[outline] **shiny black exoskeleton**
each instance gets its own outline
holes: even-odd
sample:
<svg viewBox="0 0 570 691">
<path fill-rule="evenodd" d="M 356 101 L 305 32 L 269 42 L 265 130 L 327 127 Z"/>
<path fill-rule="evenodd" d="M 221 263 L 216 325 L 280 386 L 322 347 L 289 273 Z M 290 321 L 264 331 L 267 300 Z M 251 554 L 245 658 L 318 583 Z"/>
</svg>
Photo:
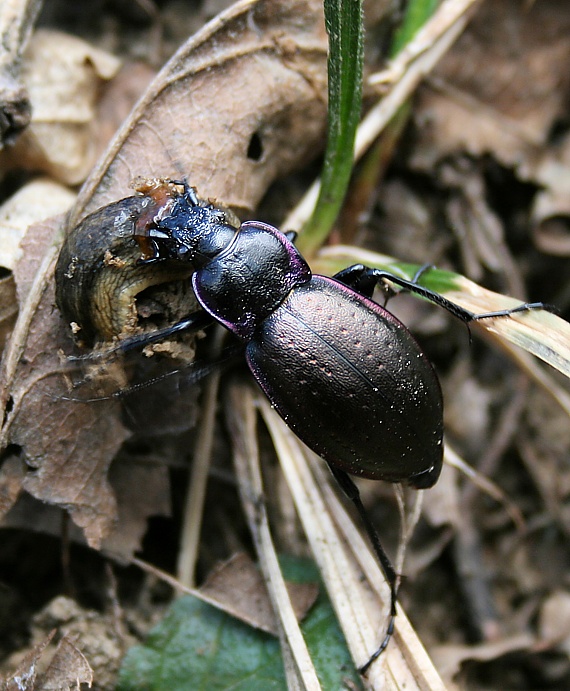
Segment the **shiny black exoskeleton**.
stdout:
<svg viewBox="0 0 570 691">
<path fill-rule="evenodd" d="M 158 180 L 140 189 L 150 202 L 132 224 L 142 255 L 141 264 L 182 263 L 193 268 L 192 285 L 202 310 L 151 337 L 144 336 L 145 344 L 181 330 L 196 330 L 216 320 L 246 343 L 246 359 L 252 374 L 280 415 L 301 440 L 327 461 L 336 479 L 358 509 L 392 590 L 391 616 L 386 637 L 378 652 L 384 649 L 392 633 L 396 610 L 397 576 L 362 505 L 357 488 L 347 474 L 407 484 L 416 489 L 430 488 L 440 476 L 443 454 L 443 406 L 440 385 L 431 364 L 405 326 L 371 298 L 376 284 L 386 281 L 423 296 L 445 308 L 466 322 L 542 307 L 538 304 L 520 306 L 512 310 L 476 315 L 415 283 L 379 270 L 358 265 L 346 269 L 332 278 L 313 274 L 289 236 L 262 222 L 229 223 L 224 212 L 199 198 L 187 184 Z M 71 273 L 63 260 L 57 274 L 64 277 Z"/>
</svg>

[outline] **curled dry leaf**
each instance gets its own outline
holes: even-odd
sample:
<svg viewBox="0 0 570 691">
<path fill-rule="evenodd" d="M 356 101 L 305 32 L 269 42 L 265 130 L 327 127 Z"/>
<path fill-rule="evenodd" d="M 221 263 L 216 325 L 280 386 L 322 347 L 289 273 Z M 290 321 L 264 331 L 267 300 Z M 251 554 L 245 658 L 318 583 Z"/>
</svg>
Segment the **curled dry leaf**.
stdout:
<svg viewBox="0 0 570 691">
<path fill-rule="evenodd" d="M 200 589 L 200 593 L 208 598 L 220 608 L 252 626 L 278 636 L 278 627 L 268 594 L 267 587 L 262 575 L 253 562 L 246 554 L 238 553 L 225 562 L 216 566 Z M 304 583 L 286 582 L 287 588 L 298 621 L 302 621 L 317 598 L 319 587 L 317 583 Z"/>
<path fill-rule="evenodd" d="M 88 213 L 130 193 L 131 178 L 144 174 L 188 178 L 204 196 L 213 196 L 238 209 L 253 209 L 270 184 L 321 148 L 326 121 L 326 36 L 320 1 L 242 0 L 210 23 L 184 45 L 158 75 L 86 183 L 67 223 L 70 228 Z M 117 523 L 117 504 L 106 473 L 128 432 L 123 426 L 115 402 L 107 400 L 93 406 L 60 399 L 67 392 L 57 372 L 61 369 L 56 350 L 70 351 L 70 340 L 56 310 L 50 283 L 56 254 L 53 243 L 56 232 L 55 224 L 29 230 L 24 255 L 16 270 L 21 315 L 4 357 L 4 404 L 10 404 L 1 441 L 16 445 L 29 468 L 21 487 L 40 500 L 67 509 L 92 546 L 99 547 L 108 538 L 115 553 L 130 554 L 136 548 L 149 513 L 165 513 L 166 497 L 143 494 L 149 477 L 140 478 L 142 498 L 126 527 Z M 151 483 L 164 489 L 165 466 L 160 466 Z M 130 476 L 130 488 L 138 483 L 139 474 Z M 14 365 L 23 353 L 19 367 Z"/>
<path fill-rule="evenodd" d="M 93 47 L 81 40 L 63 33 L 45 30 L 37 30 L 26 53 L 22 71 L 22 78 L 28 89 L 33 109 L 30 126 L 13 147 L 4 151 L 3 166 L 8 168 L 40 170 L 64 183 L 77 184 L 83 180 L 95 161 L 96 106 L 101 83 L 113 77 L 119 68 L 119 62 L 116 58 Z"/>
</svg>

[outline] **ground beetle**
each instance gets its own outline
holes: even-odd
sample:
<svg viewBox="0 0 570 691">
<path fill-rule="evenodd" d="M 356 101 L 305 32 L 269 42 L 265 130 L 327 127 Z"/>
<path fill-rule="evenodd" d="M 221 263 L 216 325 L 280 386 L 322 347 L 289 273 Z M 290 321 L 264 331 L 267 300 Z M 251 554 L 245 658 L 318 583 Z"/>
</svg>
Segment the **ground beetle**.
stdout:
<svg viewBox="0 0 570 691">
<path fill-rule="evenodd" d="M 377 652 L 362 670 L 385 648 L 393 631 L 397 596 L 397 576 L 361 503 L 358 489 L 348 474 L 408 485 L 419 490 L 433 486 L 440 474 L 443 456 L 442 388 L 429 361 L 404 325 L 371 298 L 376 285 L 386 281 L 437 303 L 465 322 L 541 308 L 541 303 L 526 304 L 507 310 L 476 315 L 417 284 L 384 271 L 359 265 L 351 266 L 331 278 L 313 274 L 292 241 L 294 237 L 260 221 L 246 221 L 238 228 L 227 222 L 225 212 L 196 196 L 195 190 L 186 183 L 152 178 L 136 189 L 152 201 L 133 222 L 134 237 L 141 250 L 143 264 L 171 261 L 187 263 L 193 268 L 192 285 L 202 310 L 159 332 L 125 341 L 120 349 L 153 342 L 180 331 L 199 330 L 215 320 L 245 342 L 246 360 L 255 378 L 279 414 L 298 437 L 327 462 L 336 480 L 357 507 L 391 589 L 391 610 L 386 636 Z M 60 261 L 58 276 L 70 275 L 69 266 Z"/>
</svg>

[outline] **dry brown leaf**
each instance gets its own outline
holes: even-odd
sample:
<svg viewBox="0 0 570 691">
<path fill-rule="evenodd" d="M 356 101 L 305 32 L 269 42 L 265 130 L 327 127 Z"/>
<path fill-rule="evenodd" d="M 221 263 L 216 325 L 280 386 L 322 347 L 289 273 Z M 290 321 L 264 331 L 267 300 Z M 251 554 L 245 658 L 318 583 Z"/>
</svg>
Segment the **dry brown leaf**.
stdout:
<svg viewBox="0 0 570 691">
<path fill-rule="evenodd" d="M 261 573 L 246 554 L 240 553 L 214 568 L 199 591 L 223 610 L 254 627 L 275 635 L 279 632 L 265 582 Z M 297 619 L 301 621 L 315 601 L 319 590 L 317 583 L 299 583 L 287 582 L 287 588 Z"/>
<path fill-rule="evenodd" d="M 93 671 L 85 657 L 72 640 L 64 636 L 60 641 L 54 654 L 45 672 L 38 681 L 37 687 L 38 691 L 64 691 L 68 689 L 77 689 L 84 683 L 90 686 L 93 681 Z"/>
<path fill-rule="evenodd" d="M 22 71 L 22 78 L 29 92 L 33 110 L 31 124 L 14 147 L 4 151 L 3 166 L 9 168 L 40 170 L 67 184 L 77 184 L 83 180 L 94 163 L 96 152 L 94 133 L 97 129 L 96 116 L 96 106 L 101 83 L 113 77 L 119 67 L 119 60 L 75 37 L 55 31 L 39 30 L 34 35 L 25 56 Z"/>
<path fill-rule="evenodd" d="M 206 195 L 218 197 L 240 208 L 253 208 L 275 178 L 302 163 L 321 146 L 326 117 L 326 37 L 320 2 L 285 2 L 245 0 L 229 9 L 183 46 L 152 83 L 148 91 L 85 186 L 71 215 L 74 220 L 106 203 L 128 194 L 131 177 L 143 173 L 181 177 L 185 175 Z M 120 422 L 118 406 L 109 400 L 90 405 L 60 399 L 66 393 L 59 375 L 58 347 L 70 352 L 69 340 L 55 308 L 51 282 L 57 224 L 30 229 L 23 245 L 23 257 L 15 271 L 21 314 L 4 359 L 4 402 L 11 408 L 4 429 L 4 443 L 16 444 L 29 468 L 21 486 L 39 500 L 65 508 L 83 530 L 90 546 L 105 546 L 124 555 L 136 549 L 148 515 L 168 512 L 164 466 L 153 471 L 138 469 L 130 483 L 114 473 L 122 497 L 130 502 L 128 511 L 119 508 L 107 475 L 112 460 L 128 433 Z M 137 494 L 134 477 L 145 487 L 149 481 L 156 491 Z M 16 362 L 22 354 L 24 358 L 17 369 Z M 15 495 L 13 482 L 8 496 Z"/>
<path fill-rule="evenodd" d="M 428 163 L 428 157 L 440 159 L 447 154 L 466 151 L 475 155 L 491 153 L 506 165 L 519 165 L 535 153 L 535 148 L 546 143 L 553 123 L 564 114 L 570 81 L 566 67 L 570 58 L 570 8 L 564 0 L 551 0 L 525 5 L 517 0 L 496 0 L 491 3 L 484 3 L 463 35 L 438 66 L 432 83 L 422 90 L 417 119 L 424 139 L 417 152 L 418 162 Z"/>
<path fill-rule="evenodd" d="M 38 671 L 38 664 L 46 647 L 49 645 L 56 632 L 54 629 L 46 636 L 25 655 L 12 675 L 4 681 L 1 687 L 2 691 L 34 691 L 36 688 L 36 679 Z"/>
<path fill-rule="evenodd" d="M 446 682 L 451 686 L 454 678 L 460 671 L 462 664 L 469 660 L 487 661 L 496 659 L 513 652 L 533 648 L 534 638 L 529 634 L 519 634 L 511 637 L 506 637 L 493 642 L 470 646 L 464 645 L 449 645 L 441 646 L 431 649 L 430 653 L 440 673 Z"/>
<path fill-rule="evenodd" d="M 23 358 L 9 392 L 14 414 L 7 422 L 10 442 L 24 449 L 26 463 L 30 469 L 23 479 L 23 488 L 41 501 L 67 507 L 78 526 L 84 527 L 88 541 L 96 547 L 109 532 L 116 518 L 115 500 L 106 476 L 112 458 L 127 435 L 118 418 L 116 402 L 106 401 L 99 406 L 81 404 L 62 400 L 62 381 L 53 375 L 62 369 L 57 349 L 67 344 L 53 310 L 54 298 L 51 285 L 45 292 L 28 331 L 25 343 L 16 343 L 17 334 L 10 342 L 11 349 L 23 348 Z M 14 268 L 20 305 L 25 303 L 47 248 L 53 241 L 54 223 L 34 227 L 24 240 L 22 247 L 24 259 Z"/>
<path fill-rule="evenodd" d="M 127 119 L 136 103 L 158 72 L 146 63 L 128 63 L 123 65 L 114 78 L 106 84 L 97 106 L 97 155 L 103 155 L 112 138 L 120 127 Z"/>
<path fill-rule="evenodd" d="M 135 459 L 121 458 L 121 462 L 112 464 L 109 480 L 113 492 L 117 499 L 117 528 L 102 543 L 102 549 L 120 556 L 131 555 L 139 548 L 147 528 L 147 520 L 152 516 L 171 516 L 170 495 L 170 487 L 167 467 L 140 463 Z"/>
<path fill-rule="evenodd" d="M 60 596 L 50 601 L 42 610 L 35 615 L 31 623 L 32 650 L 21 661 L 22 652 L 15 653 L 5 666 L 11 670 L 17 668 L 11 679 L 28 670 L 35 676 L 31 685 L 9 686 L 10 691 L 24 688 L 30 691 L 77 689 L 83 684 L 91 684 L 95 676 L 98 689 L 110 689 L 115 687 L 117 672 L 126 648 L 134 643 L 133 639 L 122 630 L 115 613 L 107 614 L 82 608 L 71 598 Z"/>
</svg>

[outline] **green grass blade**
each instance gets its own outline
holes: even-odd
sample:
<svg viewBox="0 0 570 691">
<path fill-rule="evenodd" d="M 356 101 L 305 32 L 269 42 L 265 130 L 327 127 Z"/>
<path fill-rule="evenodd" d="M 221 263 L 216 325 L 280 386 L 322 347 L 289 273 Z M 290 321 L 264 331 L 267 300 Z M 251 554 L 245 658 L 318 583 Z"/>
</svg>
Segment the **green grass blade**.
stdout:
<svg viewBox="0 0 570 691">
<path fill-rule="evenodd" d="M 329 40 L 328 78 L 329 90 L 329 115 L 328 136 L 319 197 L 312 217 L 298 243 L 301 251 L 309 255 L 323 243 L 335 221 L 344 199 L 352 171 L 353 161 L 354 140 L 361 112 L 363 57 L 363 27 L 362 0 L 324 0 L 325 19 Z"/>
<path fill-rule="evenodd" d="M 312 215 L 297 243 L 301 251 L 310 257 L 324 242 L 337 218 L 347 192 L 354 163 L 354 141 L 361 114 L 364 33 L 362 9 L 362 0 L 324 0 L 325 19 L 329 40 L 328 80 L 329 84 L 329 120 L 327 145 L 321 178 L 319 195 Z M 391 55 L 396 55 L 413 37 L 437 7 L 437 0 L 410 0 L 402 23 L 394 37 Z M 407 109 L 400 119 L 405 124 L 408 114 Z M 399 134 L 404 127 L 396 126 Z"/>
</svg>

